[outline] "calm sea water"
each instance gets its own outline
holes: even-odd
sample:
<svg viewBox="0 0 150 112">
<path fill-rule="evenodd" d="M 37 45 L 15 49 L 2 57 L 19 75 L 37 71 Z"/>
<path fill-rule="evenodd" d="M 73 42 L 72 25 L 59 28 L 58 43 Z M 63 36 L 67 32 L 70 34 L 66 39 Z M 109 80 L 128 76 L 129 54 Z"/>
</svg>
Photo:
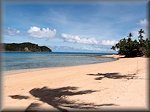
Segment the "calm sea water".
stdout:
<svg viewBox="0 0 150 112">
<path fill-rule="evenodd" d="M 81 65 L 88 64 L 99 63 L 111 61 L 115 60 L 112 58 L 102 58 L 96 57 L 102 55 L 106 55 L 106 53 L 75 53 L 57 52 L 22 52 L 3 52 L 1 53 L 2 59 L 2 70 L 5 71 L 17 70 L 26 69 L 38 68 L 53 67 L 59 67 L 70 66 Z"/>
</svg>

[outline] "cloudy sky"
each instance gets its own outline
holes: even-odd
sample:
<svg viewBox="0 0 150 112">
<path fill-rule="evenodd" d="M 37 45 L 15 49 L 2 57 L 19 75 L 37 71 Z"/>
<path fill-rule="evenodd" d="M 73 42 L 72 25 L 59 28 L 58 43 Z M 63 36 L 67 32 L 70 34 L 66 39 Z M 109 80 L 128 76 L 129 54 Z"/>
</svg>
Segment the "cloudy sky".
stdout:
<svg viewBox="0 0 150 112">
<path fill-rule="evenodd" d="M 119 40 L 124 37 L 127 37 L 128 33 L 132 32 L 134 37 L 132 38 L 137 38 L 137 32 L 140 28 L 147 29 L 147 1 L 135 2 L 110 2 L 98 1 L 100 2 L 82 3 L 69 3 L 63 2 L 59 3 L 45 2 L 38 3 L 34 2 L 30 3 L 18 2 L 3 2 L 3 32 L 4 30 L 2 41 L 6 43 L 10 43 L 14 42 L 16 43 L 25 42 L 29 42 L 36 43 L 40 45 L 45 45 L 49 47 L 54 51 L 58 51 L 80 52 L 115 52 L 110 49 L 112 45 L 113 45 Z"/>
</svg>

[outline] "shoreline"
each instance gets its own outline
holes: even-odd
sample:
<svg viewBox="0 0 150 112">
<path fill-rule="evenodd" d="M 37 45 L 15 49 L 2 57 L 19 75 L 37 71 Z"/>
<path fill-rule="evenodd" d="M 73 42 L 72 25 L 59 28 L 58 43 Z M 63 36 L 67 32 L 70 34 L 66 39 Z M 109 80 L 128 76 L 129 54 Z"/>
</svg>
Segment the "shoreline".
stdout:
<svg viewBox="0 0 150 112">
<path fill-rule="evenodd" d="M 35 109 L 42 110 L 44 109 L 58 111 L 61 109 L 69 110 L 72 111 L 93 109 L 97 111 L 104 109 L 126 109 L 124 108 L 133 109 L 148 109 L 148 97 L 147 99 L 148 94 L 147 90 L 148 84 L 148 59 L 143 57 L 137 57 L 135 58 L 116 58 L 119 60 L 109 62 L 93 64 L 67 67 L 52 68 L 40 69 L 37 71 L 31 71 L 10 75 L 3 75 L 3 89 L 4 93 L 3 98 L 3 109 L 6 110 L 12 108 L 17 109 L 21 108 L 23 110 L 30 110 Z M 37 103 L 36 107 L 32 106 Z"/>
<path fill-rule="evenodd" d="M 80 65 L 74 65 L 70 66 L 56 67 L 50 67 L 36 68 L 24 69 L 14 70 L 6 71 L 2 71 L 2 75 L 5 74 L 6 75 L 10 75 L 22 73 L 29 72 L 37 71 L 49 69 L 62 68 L 71 67 L 84 66 L 89 65 L 100 64 L 100 62 L 99 62 L 97 63 L 86 64 Z M 118 60 L 120 58 L 125 56 L 121 55 L 118 55 L 114 54 L 116 55 L 112 54 L 114 55 L 104 55 L 96 56 L 96 58 L 113 58 L 116 60 L 112 60 L 114 61 Z M 102 63 L 108 63 L 106 62 L 101 62 Z M 112 62 L 113 61 L 108 61 L 108 62 Z"/>
</svg>

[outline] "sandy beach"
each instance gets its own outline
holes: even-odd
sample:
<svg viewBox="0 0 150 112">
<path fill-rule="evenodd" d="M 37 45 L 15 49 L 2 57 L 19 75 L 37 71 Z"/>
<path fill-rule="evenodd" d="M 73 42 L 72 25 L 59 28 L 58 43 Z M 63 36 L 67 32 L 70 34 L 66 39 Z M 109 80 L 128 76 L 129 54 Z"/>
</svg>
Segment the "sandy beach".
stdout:
<svg viewBox="0 0 150 112">
<path fill-rule="evenodd" d="M 18 109 L 23 111 L 36 110 L 62 111 L 93 110 L 113 110 L 111 109 L 117 110 L 126 109 L 130 110 L 135 109 L 137 110 L 142 109 L 148 109 L 148 58 L 143 57 L 129 58 L 118 58 L 116 54 L 112 56 L 119 59 L 118 60 L 110 62 L 77 66 L 67 67 L 50 68 L 40 69 L 22 72 L 16 73 L 3 74 L 3 110 L 14 109 Z"/>
</svg>

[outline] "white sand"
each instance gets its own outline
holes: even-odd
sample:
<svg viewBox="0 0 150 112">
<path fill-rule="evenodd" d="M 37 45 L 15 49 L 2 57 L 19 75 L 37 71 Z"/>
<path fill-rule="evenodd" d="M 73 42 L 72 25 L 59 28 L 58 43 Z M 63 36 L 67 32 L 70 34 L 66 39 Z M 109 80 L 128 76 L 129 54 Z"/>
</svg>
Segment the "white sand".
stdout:
<svg viewBox="0 0 150 112">
<path fill-rule="evenodd" d="M 121 58 L 118 60 L 111 62 L 78 66 L 69 67 L 51 68 L 41 69 L 23 72 L 21 73 L 14 73 L 8 75 L 4 74 L 3 77 L 3 109 L 6 109 L 39 110 L 47 109 L 52 110 L 59 110 L 63 111 L 67 110 L 71 111 L 72 110 L 95 109 L 93 110 L 110 109 L 148 109 L 148 103 L 147 105 L 148 96 L 147 92 L 148 86 L 148 59 L 143 57 L 138 57 L 136 58 Z M 101 73 L 104 75 L 95 75 Z M 124 75 L 124 77 L 120 77 Z M 102 77 L 102 79 L 99 78 Z"/>
</svg>

